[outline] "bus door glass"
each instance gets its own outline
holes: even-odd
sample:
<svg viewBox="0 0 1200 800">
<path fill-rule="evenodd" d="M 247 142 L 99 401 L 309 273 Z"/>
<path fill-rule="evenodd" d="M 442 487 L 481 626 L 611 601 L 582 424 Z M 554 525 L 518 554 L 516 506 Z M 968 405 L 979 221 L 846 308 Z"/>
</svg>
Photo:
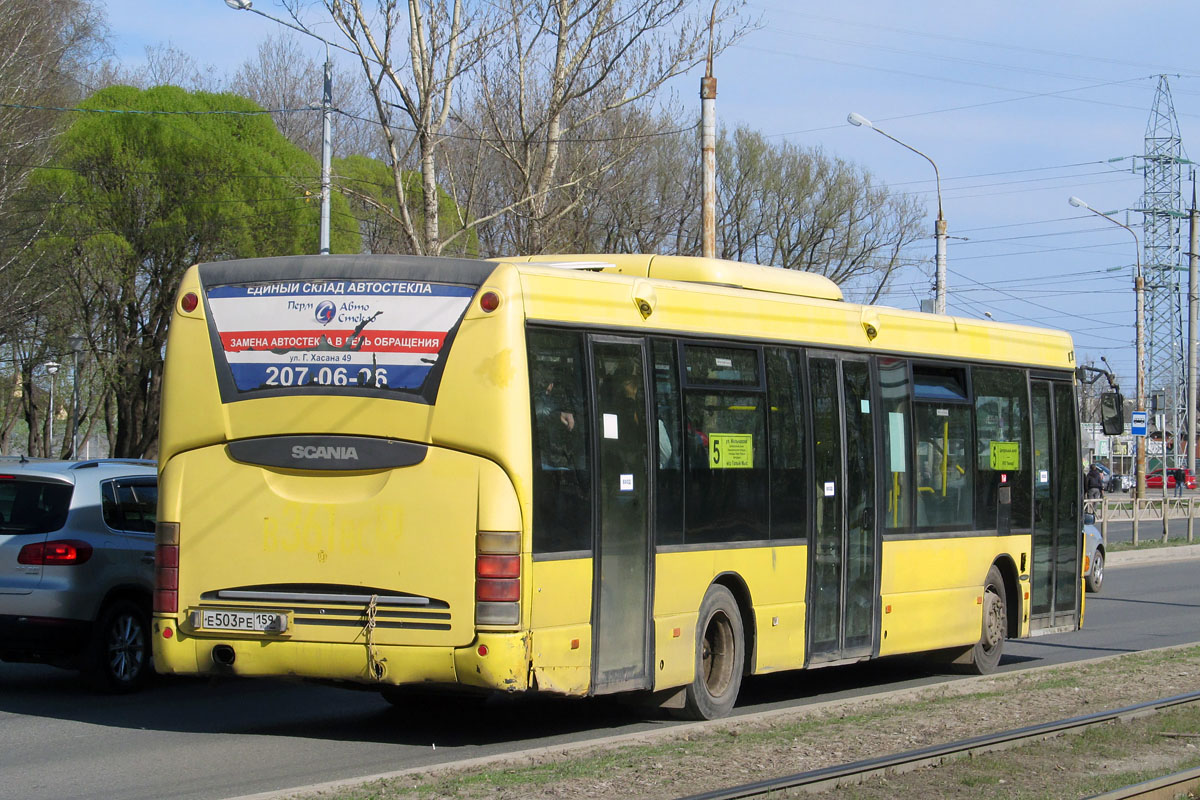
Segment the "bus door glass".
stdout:
<svg viewBox="0 0 1200 800">
<path fill-rule="evenodd" d="M 870 369 L 867 361 L 845 360 L 840 363 L 833 357 L 811 356 L 809 362 L 813 414 L 814 472 L 816 493 L 815 528 L 810 554 L 809 611 L 809 655 L 812 662 L 830 661 L 871 654 L 878 595 L 875 484 L 875 450 Z"/>
<path fill-rule="evenodd" d="M 1079 540 L 1078 510 L 1078 449 L 1074 440 L 1075 420 L 1070 384 L 1034 379 L 1031 383 L 1034 463 L 1034 526 L 1032 546 L 1031 597 L 1031 630 L 1074 627 L 1079 584 L 1078 577 Z"/>
<path fill-rule="evenodd" d="M 640 341 L 597 336 L 592 338 L 593 385 L 596 407 L 598 534 L 595 549 L 595 589 L 593 623 L 594 672 L 592 683 L 594 694 L 650 687 L 648 629 L 649 625 L 651 564 L 649 528 L 650 490 L 648 406 L 645 385 L 645 349 Z"/>
</svg>

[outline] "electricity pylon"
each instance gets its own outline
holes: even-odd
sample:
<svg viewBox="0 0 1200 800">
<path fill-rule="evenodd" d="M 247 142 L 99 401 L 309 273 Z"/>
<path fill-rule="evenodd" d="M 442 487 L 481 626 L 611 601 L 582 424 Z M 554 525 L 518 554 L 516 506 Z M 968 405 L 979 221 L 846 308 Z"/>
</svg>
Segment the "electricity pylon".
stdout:
<svg viewBox="0 0 1200 800">
<path fill-rule="evenodd" d="M 1183 217 L 1181 187 L 1182 142 L 1167 78 L 1161 74 L 1146 131 L 1144 157 L 1144 193 L 1140 210 L 1143 215 L 1143 250 L 1142 265 L 1145 283 L 1146 367 L 1146 396 L 1162 398 L 1157 411 L 1162 414 L 1163 442 L 1165 447 L 1168 431 L 1178 440 L 1181 424 L 1187 423 L 1182 383 L 1183 337 L 1179 281 L 1181 260 L 1180 225 Z M 1164 453 L 1177 456 L 1171 463 L 1180 463 L 1175 449 Z"/>
</svg>

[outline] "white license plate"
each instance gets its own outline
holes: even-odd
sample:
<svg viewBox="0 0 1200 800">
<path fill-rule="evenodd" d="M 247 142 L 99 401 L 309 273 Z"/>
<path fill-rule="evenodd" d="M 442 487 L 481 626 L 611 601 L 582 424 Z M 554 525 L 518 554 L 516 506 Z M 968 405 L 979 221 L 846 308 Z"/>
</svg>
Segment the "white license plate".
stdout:
<svg viewBox="0 0 1200 800">
<path fill-rule="evenodd" d="M 282 613 L 247 610 L 206 610 L 197 611 L 198 618 L 196 627 L 209 630 L 219 630 L 281 633 L 287 629 L 287 615 Z"/>
</svg>

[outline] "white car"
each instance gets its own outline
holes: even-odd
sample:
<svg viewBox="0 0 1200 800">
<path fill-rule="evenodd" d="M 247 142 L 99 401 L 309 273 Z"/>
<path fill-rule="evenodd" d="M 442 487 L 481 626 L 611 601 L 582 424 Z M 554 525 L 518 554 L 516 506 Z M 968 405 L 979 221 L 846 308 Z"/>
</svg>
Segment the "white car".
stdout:
<svg viewBox="0 0 1200 800">
<path fill-rule="evenodd" d="M 154 534 L 158 479 L 153 461 L 108 459 L 77 461 L 20 459 L 0 459 L 0 661 L 44 663 L 82 670 L 92 685 L 109 692 L 130 692 L 140 687 L 151 674 L 150 614 L 154 580 Z"/>
<path fill-rule="evenodd" d="M 1100 531 L 1094 523 L 1094 515 L 1085 513 L 1084 518 L 1085 523 L 1083 527 L 1085 548 L 1084 575 L 1086 590 L 1094 593 L 1100 591 L 1104 576 L 1105 556 L 1105 550 Z"/>
</svg>

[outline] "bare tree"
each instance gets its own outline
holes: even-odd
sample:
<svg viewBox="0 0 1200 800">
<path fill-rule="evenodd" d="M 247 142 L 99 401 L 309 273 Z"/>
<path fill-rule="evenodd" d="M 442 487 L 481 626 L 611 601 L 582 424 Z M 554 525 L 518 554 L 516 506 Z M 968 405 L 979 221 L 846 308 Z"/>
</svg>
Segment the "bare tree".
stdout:
<svg viewBox="0 0 1200 800">
<path fill-rule="evenodd" d="M 829 277 L 858 298 L 874 303 L 885 291 L 898 269 L 911 264 L 905 249 L 920 237 L 923 211 L 913 199 L 893 195 L 873 183 L 869 173 L 845 161 L 788 143 L 771 144 L 761 134 L 741 127 L 730 134 L 723 132 L 718 147 L 719 220 L 718 233 L 723 256 L 819 273 Z"/>
<path fill-rule="evenodd" d="M 0 105 L 0 301 L 6 309 L 6 323 L 20 328 L 23 310 L 31 310 L 32 299 L 24 296 L 36 261 L 22 258 L 43 227 L 45 216 L 13 200 L 24 190 L 31 170 L 45 163 L 51 152 L 55 136 L 70 122 L 68 116 L 52 108 L 72 105 L 80 96 L 80 85 L 73 78 L 104 51 L 104 25 L 101 13 L 88 0 L 8 0 L 0 5 Z M 0 331 L 0 336 L 13 334 L 9 331 Z"/>
<path fill-rule="evenodd" d="M 699 251 L 699 187 L 698 153 L 694 130 L 678 132 L 673 114 L 662 114 L 656 119 L 646 119 L 635 124 L 644 130 L 660 130 L 662 134 L 644 136 L 634 151 L 617 159 L 606 150 L 593 154 L 591 149 L 565 148 L 563 173 L 580 172 L 588 168 L 587 164 L 574 165 L 573 160 L 594 155 L 599 162 L 613 162 L 604 173 L 580 182 L 577 192 L 581 199 L 542 226 L 547 251 L 584 253 L 595 252 L 691 253 Z M 506 215 L 504 248 L 492 252 L 517 252 L 527 222 L 519 210 Z M 596 126 L 597 138 L 619 151 L 628 145 L 616 136 L 625 123 L 616 123 L 607 130 Z M 641 111 L 611 113 L 608 118 Z"/>
<path fill-rule="evenodd" d="M 440 254 L 444 245 L 440 234 L 437 152 L 459 79 L 477 62 L 489 30 L 481 26 L 479 16 L 468 11 L 464 0 L 410 0 L 402 6 L 394 0 L 367 3 L 362 0 L 321 0 L 324 7 L 359 59 L 384 141 L 385 157 L 393 173 L 397 210 L 394 215 L 413 253 Z M 404 172 L 412 166 L 411 155 L 421 176 L 421 208 L 414 209 L 405 190 Z M 287 0 L 293 17 L 301 26 L 300 0 Z M 410 127 L 407 131 L 395 122 L 397 115 Z"/>
<path fill-rule="evenodd" d="M 229 90 L 251 99 L 264 108 L 272 111 L 272 117 L 281 133 L 292 142 L 311 154 L 319 163 L 322 147 L 322 124 L 319 108 L 323 79 L 323 66 L 312 57 L 311 50 L 289 33 L 278 36 L 270 36 L 259 45 L 256 55 L 241 65 L 230 82 Z M 352 154 L 382 155 L 377 125 L 363 118 L 369 111 L 369 103 L 356 73 L 340 68 L 335 63 L 332 80 L 334 115 L 331 128 L 334 157 Z"/>
<path fill-rule="evenodd" d="M 521 228 L 513 233 L 513 245 L 519 252 L 542 252 L 551 242 L 547 227 L 571 212 L 587 197 L 588 189 L 623 160 L 631 158 L 648 139 L 664 134 L 663 118 L 647 113 L 628 113 L 654 102 L 666 82 L 704 60 L 709 48 L 709 8 L 687 0 L 548 0 L 535 3 L 510 0 L 504 5 L 506 42 L 487 52 L 474 96 L 461 113 L 460 126 L 489 148 L 509 174 L 509 195 L 498 206 L 476 216 L 481 219 L 511 212 Z M 721 34 L 741 6 L 727 3 L 717 24 L 713 45 L 717 53 L 748 29 L 744 22 Z"/>
<path fill-rule="evenodd" d="M 11 368 L 4 368 L 0 393 L 0 432 L 6 448 L 19 418 L 27 422 L 27 453 L 49 452 L 41 439 L 41 403 L 46 395 L 35 384 L 31 366 L 44 361 L 47 333 L 58 326 L 51 316 L 40 312 L 50 299 L 37 280 L 44 266 L 35 243 L 46 228 L 46 210 L 22 199 L 32 171 L 47 162 L 54 150 L 55 137 L 71 122 L 72 114 L 53 109 L 73 106 L 88 86 L 81 79 L 106 50 L 103 13 L 89 0 L 6 0 L 0 4 L 0 128 L 0 307 L 5 308 L 0 333 L 6 355 L 11 354 Z"/>
</svg>

